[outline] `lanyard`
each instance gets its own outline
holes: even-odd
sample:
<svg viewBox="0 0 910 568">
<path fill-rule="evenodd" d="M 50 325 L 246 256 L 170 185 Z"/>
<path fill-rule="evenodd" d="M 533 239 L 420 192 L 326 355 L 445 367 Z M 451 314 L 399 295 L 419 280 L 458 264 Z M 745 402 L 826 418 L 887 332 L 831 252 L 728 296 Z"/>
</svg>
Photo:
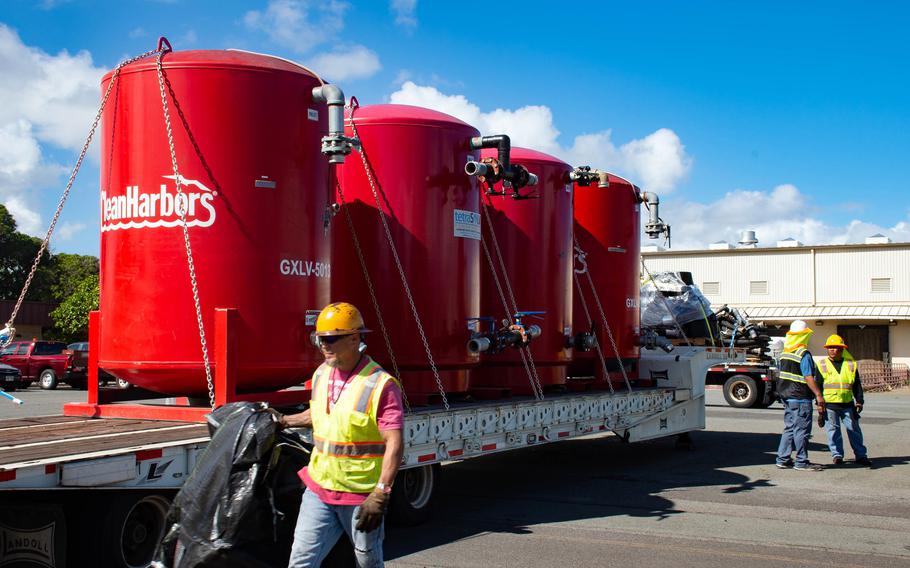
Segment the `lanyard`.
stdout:
<svg viewBox="0 0 910 568">
<path fill-rule="evenodd" d="M 327 385 L 326 390 L 326 413 L 327 415 L 331 413 L 330 402 L 332 406 L 337 403 L 350 379 L 357 374 L 358 369 L 362 361 L 363 354 L 361 353 L 359 358 L 353 369 L 345 379 L 344 382 L 339 390 L 337 398 L 332 396 L 335 381 L 334 376 L 336 372 L 340 373 L 340 369 L 332 369 L 332 373 L 330 373 L 329 380 L 326 381 Z"/>
</svg>

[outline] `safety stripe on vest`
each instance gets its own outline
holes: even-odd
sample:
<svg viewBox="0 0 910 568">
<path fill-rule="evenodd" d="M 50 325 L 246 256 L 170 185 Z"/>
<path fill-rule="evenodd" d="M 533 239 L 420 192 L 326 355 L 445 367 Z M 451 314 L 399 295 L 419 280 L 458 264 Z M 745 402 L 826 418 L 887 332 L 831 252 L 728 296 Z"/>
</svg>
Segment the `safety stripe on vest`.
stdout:
<svg viewBox="0 0 910 568">
<path fill-rule="evenodd" d="M 360 458 L 370 458 L 383 457 L 385 450 L 385 443 L 369 442 L 352 442 L 348 443 L 334 442 L 330 442 L 320 438 L 314 437 L 314 446 L 321 454 L 341 457 Z"/>
<path fill-rule="evenodd" d="M 369 404 L 375 389 L 381 376 L 381 373 L 372 373 L 367 378 L 362 388 L 358 402 L 355 408 L 357 412 L 368 413 Z M 374 371 L 378 364 L 374 364 L 370 371 Z M 363 371 L 367 371 L 366 367 Z"/>
<path fill-rule="evenodd" d="M 841 389 L 842 390 L 852 390 L 852 383 L 824 383 L 824 389 L 831 390 Z"/>
<path fill-rule="evenodd" d="M 804 384 L 808 384 L 804 377 L 794 374 L 786 372 L 779 371 L 779 375 L 781 379 L 795 382 Z"/>
</svg>

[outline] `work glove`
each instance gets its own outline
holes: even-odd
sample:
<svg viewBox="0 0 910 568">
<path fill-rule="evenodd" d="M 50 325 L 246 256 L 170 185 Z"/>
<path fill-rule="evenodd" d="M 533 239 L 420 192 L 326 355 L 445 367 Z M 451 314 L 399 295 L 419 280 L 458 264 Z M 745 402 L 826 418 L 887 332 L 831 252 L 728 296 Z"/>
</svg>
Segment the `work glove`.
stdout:
<svg viewBox="0 0 910 568">
<path fill-rule="evenodd" d="M 357 530 L 368 533 L 380 527 L 389 502 L 390 495 L 382 492 L 374 490 L 365 500 L 358 510 L 355 517 L 358 521 L 355 527 Z"/>
</svg>

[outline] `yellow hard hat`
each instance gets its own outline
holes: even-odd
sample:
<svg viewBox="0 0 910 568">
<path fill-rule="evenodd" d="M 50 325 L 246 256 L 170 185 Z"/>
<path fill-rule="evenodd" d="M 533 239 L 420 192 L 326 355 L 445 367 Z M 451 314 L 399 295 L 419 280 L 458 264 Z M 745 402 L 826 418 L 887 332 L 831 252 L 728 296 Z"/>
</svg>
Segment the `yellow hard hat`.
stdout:
<svg viewBox="0 0 910 568">
<path fill-rule="evenodd" d="M 370 330 L 365 328 L 363 319 L 359 310 L 352 304 L 345 302 L 336 302 L 328 305 L 321 311 L 317 319 L 315 336 L 335 336 L 369 332 Z"/>
<path fill-rule="evenodd" d="M 840 347 L 846 349 L 847 347 L 842 338 L 842 337 L 836 334 L 831 334 L 827 339 L 823 348 Z"/>
</svg>

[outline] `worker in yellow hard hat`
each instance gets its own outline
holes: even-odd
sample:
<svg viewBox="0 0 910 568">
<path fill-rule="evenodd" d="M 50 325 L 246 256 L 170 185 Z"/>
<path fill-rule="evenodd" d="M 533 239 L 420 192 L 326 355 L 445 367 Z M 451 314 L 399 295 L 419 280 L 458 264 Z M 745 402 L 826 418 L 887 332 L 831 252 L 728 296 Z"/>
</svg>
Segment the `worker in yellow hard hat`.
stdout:
<svg viewBox="0 0 910 568">
<path fill-rule="evenodd" d="M 813 331 L 803 320 L 794 320 L 786 335 L 784 349 L 779 362 L 779 379 L 777 385 L 778 395 L 784 405 L 784 428 L 780 441 L 775 465 L 781 469 L 793 468 L 798 471 L 818 471 L 821 467 L 808 461 L 808 443 L 812 427 L 812 401 L 816 401 L 818 412 L 824 412 L 824 398 L 815 378 L 816 368 L 808 346 Z M 795 450 L 796 456 L 795 463 L 790 454 Z"/>
<path fill-rule="evenodd" d="M 871 466 L 863 441 L 863 437 L 859 422 L 859 417 L 863 407 L 864 396 L 857 364 L 841 336 L 834 334 L 828 337 L 824 346 L 827 351 L 827 357 L 819 359 L 817 367 L 819 382 L 823 387 L 823 395 L 826 405 L 827 421 L 825 426 L 833 463 L 837 465 L 843 463 L 844 459 L 843 439 L 841 429 L 841 422 L 845 426 L 850 444 L 855 455 L 855 461 L 857 465 Z"/>
<path fill-rule="evenodd" d="M 326 362 L 313 373 L 310 408 L 302 413 L 280 417 L 281 426 L 312 428 L 314 444 L 309 464 L 298 473 L 306 487 L 296 526 L 289 567 L 319 566 L 341 535 L 346 534 L 353 544 L 357 565 L 362 568 L 383 566 L 382 547 L 384 516 L 403 453 L 403 427 L 404 417 L 401 387 L 397 381 L 364 353 L 363 334 L 369 332 L 358 309 L 350 303 L 340 302 L 327 305 L 317 317 L 315 336 Z"/>
</svg>

